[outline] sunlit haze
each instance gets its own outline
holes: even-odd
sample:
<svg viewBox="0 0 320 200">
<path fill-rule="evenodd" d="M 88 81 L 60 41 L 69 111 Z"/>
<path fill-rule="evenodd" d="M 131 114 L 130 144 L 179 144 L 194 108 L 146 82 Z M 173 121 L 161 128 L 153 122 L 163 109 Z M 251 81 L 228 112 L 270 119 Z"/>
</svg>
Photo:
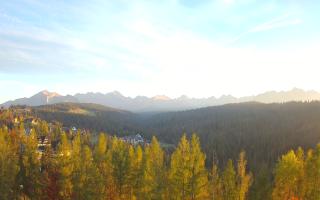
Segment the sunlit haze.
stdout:
<svg viewBox="0 0 320 200">
<path fill-rule="evenodd" d="M 104 93 L 116 90 L 127 96 L 134 97 L 138 95 L 152 96 L 162 94 L 172 97 L 184 95 L 192 97 L 206 97 L 227 94 L 238 96 L 252 95 L 271 90 L 288 90 L 295 87 L 320 91 L 319 71 L 320 61 L 319 53 L 320 49 L 320 1 L 277 0 L 267 1 L 241 0 L 198 0 L 130 1 L 123 0 L 111 1 L 100 0 L 88 1 L 78 0 L 58 1 L 14 0 L 6 1 L 2 0 L 0 8 L 0 88 L 2 92 L 0 102 L 24 96 L 30 96 L 45 89 L 63 94 L 70 94 L 90 92 L 100 92 Z"/>
</svg>

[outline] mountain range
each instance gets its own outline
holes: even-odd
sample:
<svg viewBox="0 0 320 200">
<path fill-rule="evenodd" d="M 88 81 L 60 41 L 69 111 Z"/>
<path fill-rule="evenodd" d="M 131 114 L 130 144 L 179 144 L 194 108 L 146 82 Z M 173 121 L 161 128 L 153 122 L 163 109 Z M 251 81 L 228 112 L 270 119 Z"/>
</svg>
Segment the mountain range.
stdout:
<svg viewBox="0 0 320 200">
<path fill-rule="evenodd" d="M 14 105 L 21 105 L 36 106 L 60 103 L 68 102 L 79 103 L 92 103 L 134 112 L 152 112 L 175 111 L 187 110 L 211 106 L 222 105 L 230 103 L 255 102 L 268 103 L 281 103 L 293 101 L 305 101 L 320 100 L 320 93 L 312 90 L 308 91 L 296 88 L 288 91 L 271 91 L 256 95 L 237 98 L 230 95 L 223 95 L 218 98 L 214 97 L 204 98 L 190 98 L 184 95 L 178 98 L 173 99 L 163 95 L 156 96 L 151 98 L 144 96 L 138 96 L 134 98 L 127 97 L 116 91 L 108 93 L 93 93 L 91 92 L 82 94 L 68 95 L 61 95 L 55 92 L 50 92 L 46 90 L 40 92 L 28 98 L 25 97 L 5 102 L 0 106 L 7 107 Z"/>
</svg>

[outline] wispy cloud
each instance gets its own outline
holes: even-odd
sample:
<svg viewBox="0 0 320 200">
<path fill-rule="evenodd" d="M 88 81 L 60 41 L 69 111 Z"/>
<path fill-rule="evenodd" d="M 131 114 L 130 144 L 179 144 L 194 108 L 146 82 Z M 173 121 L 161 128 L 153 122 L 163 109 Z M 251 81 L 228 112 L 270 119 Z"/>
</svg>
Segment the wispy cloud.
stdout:
<svg viewBox="0 0 320 200">
<path fill-rule="evenodd" d="M 257 25 L 244 32 L 232 39 L 230 43 L 234 43 L 241 39 L 242 38 L 248 35 L 248 34 L 261 32 L 273 30 L 274 29 L 283 28 L 287 27 L 301 24 L 303 22 L 300 18 L 293 16 L 289 14 L 286 14 L 281 16 Z"/>
<path fill-rule="evenodd" d="M 21 20 L 16 17 L 12 16 L 11 16 L 7 14 L 3 11 L 0 10 L 0 18 L 2 18 L 6 20 L 17 24 L 21 24 L 22 22 Z"/>
<path fill-rule="evenodd" d="M 303 22 L 302 21 L 302 20 L 298 18 L 293 18 L 289 16 L 291 15 L 284 15 L 267 22 L 260 24 L 254 27 L 248 31 L 249 33 L 252 32 L 258 32 L 267 31 L 273 29 L 285 27 L 293 25 L 297 25 Z"/>
</svg>

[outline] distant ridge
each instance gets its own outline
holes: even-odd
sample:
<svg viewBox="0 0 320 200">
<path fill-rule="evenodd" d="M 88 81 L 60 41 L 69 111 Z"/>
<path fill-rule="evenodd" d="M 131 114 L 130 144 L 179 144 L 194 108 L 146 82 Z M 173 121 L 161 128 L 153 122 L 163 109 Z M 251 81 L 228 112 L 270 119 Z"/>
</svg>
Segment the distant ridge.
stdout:
<svg viewBox="0 0 320 200">
<path fill-rule="evenodd" d="M 112 107 L 117 109 L 126 110 L 134 112 L 152 112 L 175 111 L 187 110 L 192 109 L 225 104 L 232 103 L 250 102 L 273 103 L 282 103 L 292 101 L 307 101 L 320 100 L 320 93 L 312 90 L 308 91 L 296 88 L 291 89 L 293 90 L 285 91 L 271 91 L 256 95 L 237 98 L 230 95 L 223 95 L 218 98 L 214 97 L 204 98 L 190 98 L 184 95 L 178 98 L 172 99 L 164 95 L 160 95 L 150 98 L 143 96 L 138 96 L 134 98 L 124 96 L 120 92 L 116 91 L 104 94 L 102 93 L 93 93 L 91 92 L 83 94 L 79 94 L 62 96 L 57 93 L 44 90 L 28 98 L 22 98 L 6 102 L 0 106 L 8 107 L 11 105 L 20 105 L 37 106 L 44 105 L 67 102 L 82 103 L 92 103 Z"/>
<path fill-rule="evenodd" d="M 51 104 L 36 106 L 32 107 L 34 110 L 52 112 L 61 112 L 66 113 L 83 114 L 93 112 L 112 112 L 125 113 L 129 113 L 128 111 L 116 109 L 117 108 L 108 107 L 100 104 L 86 103 L 80 103 L 66 102 L 62 102 L 64 103 L 59 103 Z M 85 111 L 83 112 L 77 113 L 77 111 Z"/>
<path fill-rule="evenodd" d="M 35 106 L 51 104 L 65 102 L 78 102 L 76 98 L 70 95 L 63 96 L 55 92 L 50 92 L 46 90 L 44 90 L 28 98 L 24 97 L 25 98 L 21 98 L 11 101 L 6 102 L 1 106 L 7 107 L 11 105 L 22 105 Z"/>
</svg>

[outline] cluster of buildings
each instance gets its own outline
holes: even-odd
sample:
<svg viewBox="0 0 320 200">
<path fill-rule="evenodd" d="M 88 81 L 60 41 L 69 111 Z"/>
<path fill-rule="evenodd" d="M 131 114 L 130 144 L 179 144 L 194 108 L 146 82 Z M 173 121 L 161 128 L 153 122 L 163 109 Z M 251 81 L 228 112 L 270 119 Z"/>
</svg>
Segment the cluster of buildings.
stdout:
<svg viewBox="0 0 320 200">
<path fill-rule="evenodd" d="M 23 123 L 25 132 L 26 135 L 30 135 L 32 129 L 36 127 L 41 127 L 42 125 L 42 121 L 38 118 L 31 115 L 31 110 L 27 107 L 18 107 L 14 109 L 14 114 L 11 119 L 9 124 L 6 125 L 10 128 L 12 128 L 16 126 L 18 126 L 22 123 Z M 44 134 L 40 136 L 38 136 L 38 151 L 40 158 L 46 149 L 52 146 L 53 148 L 60 142 L 58 141 L 52 141 L 53 138 L 50 138 L 50 134 Z M 149 143 L 148 141 L 143 138 L 141 134 L 138 133 L 138 134 L 119 137 L 119 139 L 127 143 L 135 146 L 140 145 L 148 145 Z M 74 127 L 62 127 L 62 131 L 63 131 L 74 136 L 79 133 L 83 135 L 88 133 L 85 129 L 77 129 L 77 128 L 73 126 Z M 53 131 L 56 124 L 54 123 L 48 123 L 47 125 L 48 127 L 47 132 L 51 132 Z M 0 108 L 0 112 L 4 112 L 5 110 Z"/>
<path fill-rule="evenodd" d="M 43 154 L 46 149 L 47 147 L 48 149 L 51 145 L 51 144 L 48 138 L 49 137 L 44 136 L 40 136 L 39 138 L 38 136 L 38 152 L 41 156 Z"/>
<path fill-rule="evenodd" d="M 125 142 L 133 145 L 137 145 L 148 144 L 148 142 L 139 134 L 135 134 L 137 135 L 133 135 L 121 137 L 119 139 Z"/>
</svg>

